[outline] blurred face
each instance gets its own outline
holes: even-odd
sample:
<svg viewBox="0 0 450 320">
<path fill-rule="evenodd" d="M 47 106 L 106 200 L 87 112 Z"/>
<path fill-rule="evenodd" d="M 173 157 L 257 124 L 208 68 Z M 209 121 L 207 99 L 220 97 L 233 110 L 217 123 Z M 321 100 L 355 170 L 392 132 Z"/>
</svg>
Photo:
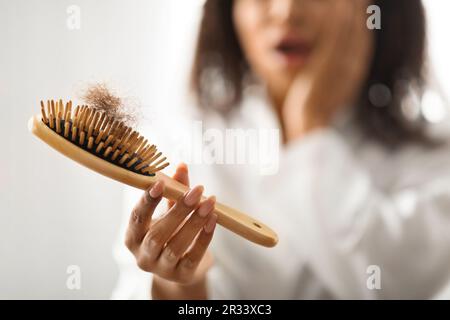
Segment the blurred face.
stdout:
<svg viewBox="0 0 450 320">
<path fill-rule="evenodd" d="M 286 91 L 293 79 L 307 64 L 312 53 L 321 40 L 321 32 L 329 14 L 328 7 L 331 0 L 234 0 L 233 17 L 236 31 L 245 55 L 254 72 L 268 85 L 278 91 Z"/>
</svg>

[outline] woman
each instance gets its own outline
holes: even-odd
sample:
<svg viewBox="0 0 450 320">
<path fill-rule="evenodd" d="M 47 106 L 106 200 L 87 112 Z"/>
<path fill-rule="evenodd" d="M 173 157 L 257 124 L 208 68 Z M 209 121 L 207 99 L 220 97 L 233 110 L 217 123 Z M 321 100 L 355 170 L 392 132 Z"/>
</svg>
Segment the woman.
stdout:
<svg viewBox="0 0 450 320">
<path fill-rule="evenodd" d="M 174 178 L 189 186 L 189 176 L 195 178 L 224 202 L 250 213 L 279 232 L 279 245 L 273 249 L 258 247 L 221 228 L 215 230 L 216 216 L 211 212 L 215 201 L 214 196 L 200 202 L 204 187 L 196 186 L 178 202 L 158 207 L 162 216 L 153 215 L 165 186 L 161 182 L 143 194 L 130 216 L 125 238 L 126 246 L 133 255 L 132 260 L 121 260 L 122 273 L 115 297 L 140 297 L 158 299 L 232 298 L 236 299 L 371 298 L 429 298 L 437 294 L 447 280 L 450 268 L 450 220 L 447 215 L 450 208 L 450 167 L 447 163 L 448 145 L 430 141 L 421 120 L 411 121 L 404 112 L 415 108 L 410 96 L 422 94 L 424 89 L 425 25 L 424 11 L 420 0 L 379 0 L 374 2 L 349 0 L 206 0 L 193 72 L 193 88 L 204 126 L 218 128 L 275 128 L 281 131 L 280 167 L 274 175 L 262 176 L 245 166 L 209 165 L 192 166 L 188 175 L 187 165 L 179 165 Z M 373 3 L 381 9 L 381 29 L 369 29 L 367 9 Z M 151 277 L 140 278 L 145 273 Z"/>
</svg>

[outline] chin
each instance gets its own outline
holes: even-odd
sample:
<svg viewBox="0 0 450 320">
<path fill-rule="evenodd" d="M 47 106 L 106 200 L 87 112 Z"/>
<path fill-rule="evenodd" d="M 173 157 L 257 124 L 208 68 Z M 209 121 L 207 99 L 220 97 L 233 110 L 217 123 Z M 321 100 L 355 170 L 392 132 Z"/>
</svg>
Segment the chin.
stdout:
<svg viewBox="0 0 450 320">
<path fill-rule="evenodd" d="M 295 63 L 280 63 L 280 61 L 275 61 L 271 64 L 272 74 L 276 74 L 278 78 L 291 79 L 295 78 L 297 76 L 305 70 L 306 64 L 304 61 Z"/>
<path fill-rule="evenodd" d="M 283 69 L 278 69 L 275 73 L 274 71 L 274 76 L 277 80 L 285 85 L 291 85 L 291 84 L 297 76 L 299 76 L 302 72 L 303 68 L 281 68 Z"/>
</svg>

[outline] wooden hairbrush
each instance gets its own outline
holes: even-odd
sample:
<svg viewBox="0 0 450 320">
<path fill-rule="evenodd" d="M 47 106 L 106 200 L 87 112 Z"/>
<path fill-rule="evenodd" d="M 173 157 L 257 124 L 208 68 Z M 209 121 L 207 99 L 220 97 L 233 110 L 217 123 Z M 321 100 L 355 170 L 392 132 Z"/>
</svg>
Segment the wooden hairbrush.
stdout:
<svg viewBox="0 0 450 320">
<path fill-rule="evenodd" d="M 148 189 L 159 180 L 164 180 L 165 188 L 163 195 L 166 199 L 176 200 L 183 196 L 189 188 L 161 172 L 169 164 L 155 146 L 150 144 L 145 138 L 124 123 L 93 107 L 85 106 L 78 106 L 72 110 L 72 101 L 65 103 L 61 100 L 55 101 L 48 101 L 46 106 L 41 100 L 41 114 L 31 118 L 28 125 L 31 132 L 56 150 L 75 161 L 105 176 L 134 187 L 144 190 Z M 255 243 L 271 248 L 277 244 L 278 238 L 275 232 L 262 223 L 239 211 L 217 202 L 213 211 L 218 215 L 217 223 L 235 233 Z"/>
</svg>

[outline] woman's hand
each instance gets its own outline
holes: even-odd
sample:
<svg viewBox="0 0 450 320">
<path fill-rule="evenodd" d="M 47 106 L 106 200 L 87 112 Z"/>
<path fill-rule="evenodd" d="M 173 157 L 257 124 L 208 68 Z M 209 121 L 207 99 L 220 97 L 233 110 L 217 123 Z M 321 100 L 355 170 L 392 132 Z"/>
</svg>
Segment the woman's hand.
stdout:
<svg viewBox="0 0 450 320">
<path fill-rule="evenodd" d="M 366 25 L 366 9 L 369 1 L 365 0 L 360 1 L 348 0 L 334 0 L 329 3 L 329 19 L 323 30 L 323 35 L 317 48 L 315 48 L 307 65 L 299 74 L 293 82 L 289 90 L 288 95 L 283 106 L 282 116 L 285 127 L 286 137 L 288 141 L 298 138 L 315 129 L 328 126 L 337 112 L 341 109 L 353 103 L 360 91 L 368 71 L 373 49 L 373 39 Z"/>
<path fill-rule="evenodd" d="M 212 264 L 212 255 L 207 253 L 207 248 L 212 238 L 217 216 L 212 212 L 215 204 L 215 197 L 210 197 L 200 203 L 203 187 L 199 186 L 192 189 L 176 202 L 170 202 L 168 211 L 160 217 L 152 219 L 152 215 L 162 196 L 164 188 L 164 184 L 160 181 L 144 193 L 140 200 L 132 211 L 126 236 L 125 244 L 134 255 L 138 265 L 142 270 L 153 273 L 159 284 L 166 281 L 172 285 L 176 284 L 186 286 L 193 286 L 204 280 L 206 272 Z M 182 183 L 189 185 L 187 166 L 183 164 L 178 167 L 174 178 Z"/>
</svg>

